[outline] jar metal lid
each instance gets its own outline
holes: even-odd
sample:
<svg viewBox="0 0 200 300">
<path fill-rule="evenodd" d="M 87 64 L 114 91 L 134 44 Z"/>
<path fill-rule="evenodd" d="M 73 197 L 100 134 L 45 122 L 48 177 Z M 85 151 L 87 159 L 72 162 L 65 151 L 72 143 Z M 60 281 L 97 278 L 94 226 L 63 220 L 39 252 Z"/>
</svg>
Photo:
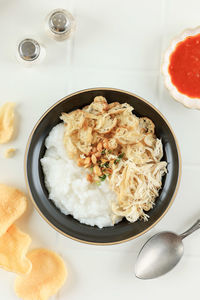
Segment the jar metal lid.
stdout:
<svg viewBox="0 0 200 300">
<path fill-rule="evenodd" d="M 32 61 L 38 58 L 40 54 L 40 46 L 38 42 L 32 39 L 25 39 L 19 43 L 18 50 L 19 54 L 21 58 L 27 61 Z"/>
<path fill-rule="evenodd" d="M 70 30 L 71 29 L 71 25 L 70 16 L 69 16 L 63 11 L 56 11 L 50 16 L 49 21 L 49 27 L 52 32 L 59 35 L 64 34 Z"/>
</svg>

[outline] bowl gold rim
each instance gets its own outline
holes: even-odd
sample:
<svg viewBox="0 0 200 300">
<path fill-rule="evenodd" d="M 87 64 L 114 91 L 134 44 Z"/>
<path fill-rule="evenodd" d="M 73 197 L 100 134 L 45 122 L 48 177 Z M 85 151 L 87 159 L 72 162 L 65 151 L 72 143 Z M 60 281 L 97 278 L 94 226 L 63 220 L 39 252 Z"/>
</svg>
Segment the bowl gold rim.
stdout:
<svg viewBox="0 0 200 300">
<path fill-rule="evenodd" d="M 64 97 L 51 106 L 39 119 L 33 128 L 29 136 L 26 147 L 25 151 L 24 160 L 24 170 L 26 186 L 28 191 L 29 196 L 34 206 L 42 218 L 52 227 L 58 232 L 67 237 L 71 239 L 85 244 L 96 245 L 111 245 L 120 244 L 134 239 L 144 234 L 154 227 L 165 215 L 168 211 L 174 201 L 178 191 L 180 184 L 182 169 L 182 162 L 179 145 L 176 137 L 173 130 L 172 130 L 171 126 L 167 120 L 159 110 L 153 105 L 146 100 L 139 96 L 131 92 L 120 89 L 112 88 L 98 87 L 96 88 L 89 88 L 81 90 L 77 92 L 71 93 L 67 96 Z M 149 227 L 138 234 L 129 238 L 114 242 L 104 242 L 106 243 L 91 242 L 79 239 L 67 234 L 52 224 L 40 210 L 35 202 L 33 197 L 28 183 L 27 168 L 27 157 L 28 151 L 32 137 L 36 129 L 43 118 L 56 106 L 60 103 L 70 98 L 75 95 L 90 91 L 94 91 L 95 90 L 104 90 L 115 91 L 127 94 L 136 97 L 144 102 L 153 108 L 164 120 L 168 126 L 174 138 L 175 142 L 178 152 L 178 157 L 179 167 L 178 178 L 175 190 L 169 204 L 161 216 Z"/>
</svg>

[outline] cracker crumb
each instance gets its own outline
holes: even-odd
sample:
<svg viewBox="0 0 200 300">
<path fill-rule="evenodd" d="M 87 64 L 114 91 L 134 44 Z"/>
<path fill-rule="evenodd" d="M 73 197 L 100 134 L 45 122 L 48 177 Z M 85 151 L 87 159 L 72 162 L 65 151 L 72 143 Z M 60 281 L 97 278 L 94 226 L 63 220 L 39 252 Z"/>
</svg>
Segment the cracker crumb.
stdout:
<svg viewBox="0 0 200 300">
<path fill-rule="evenodd" d="M 6 150 L 4 154 L 5 159 L 6 158 L 10 158 L 13 157 L 16 151 L 16 149 L 14 148 L 10 148 Z"/>
<path fill-rule="evenodd" d="M 0 108 L 0 144 L 4 144 L 10 141 L 13 135 L 14 129 L 14 110 L 15 104 L 12 102 L 7 102 L 2 106 Z"/>
</svg>

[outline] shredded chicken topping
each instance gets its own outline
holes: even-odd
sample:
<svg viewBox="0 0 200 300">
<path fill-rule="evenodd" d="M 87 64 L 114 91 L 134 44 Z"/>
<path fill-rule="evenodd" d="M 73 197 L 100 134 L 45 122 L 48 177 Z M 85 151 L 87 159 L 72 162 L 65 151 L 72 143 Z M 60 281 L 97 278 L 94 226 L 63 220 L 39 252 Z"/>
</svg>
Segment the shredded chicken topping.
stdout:
<svg viewBox="0 0 200 300">
<path fill-rule="evenodd" d="M 133 107 L 126 103 L 121 104 L 117 102 L 108 104 L 104 97 L 98 95 L 90 105 L 85 107 L 81 110 L 76 110 L 69 113 L 62 113 L 61 120 L 63 120 L 65 125 L 64 143 L 68 156 L 76 161 L 79 166 L 88 169 L 87 180 L 92 183 L 100 184 L 103 180 L 108 179 L 111 189 L 117 194 L 117 200 L 111 203 L 112 209 L 116 216 L 126 217 L 127 221 L 134 222 L 140 218 L 147 220 L 148 216 L 145 212 L 149 211 L 153 206 L 162 184 L 162 176 L 167 173 L 167 163 L 161 160 L 163 156 L 163 149 L 162 142 L 155 136 L 155 125 L 149 118 L 145 117 L 140 118 L 132 113 Z"/>
</svg>

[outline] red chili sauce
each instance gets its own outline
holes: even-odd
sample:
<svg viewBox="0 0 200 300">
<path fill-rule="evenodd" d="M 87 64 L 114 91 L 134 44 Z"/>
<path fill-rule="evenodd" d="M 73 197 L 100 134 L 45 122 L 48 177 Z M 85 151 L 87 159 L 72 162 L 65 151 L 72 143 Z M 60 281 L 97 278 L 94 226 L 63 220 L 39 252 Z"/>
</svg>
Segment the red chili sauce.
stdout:
<svg viewBox="0 0 200 300">
<path fill-rule="evenodd" d="M 171 77 L 172 82 L 179 92 L 188 96 L 191 98 L 200 98 L 200 34 L 194 36 L 190 36 L 181 42 L 178 43 L 174 51 L 170 57 L 170 62 L 168 70 Z"/>
</svg>

